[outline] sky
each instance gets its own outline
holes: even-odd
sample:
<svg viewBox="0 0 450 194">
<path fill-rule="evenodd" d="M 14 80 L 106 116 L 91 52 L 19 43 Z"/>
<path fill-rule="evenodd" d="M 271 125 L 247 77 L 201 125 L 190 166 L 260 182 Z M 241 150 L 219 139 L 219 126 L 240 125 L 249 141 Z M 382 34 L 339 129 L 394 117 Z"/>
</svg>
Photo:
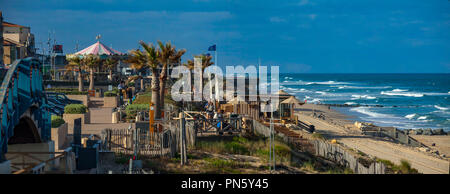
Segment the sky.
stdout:
<svg viewBox="0 0 450 194">
<path fill-rule="evenodd" d="M 183 48 L 188 49 L 182 60 L 192 59 L 194 55 L 208 53 L 207 48 L 217 43 L 218 66 L 229 65 L 257 65 L 260 58 L 261 65 L 279 65 L 281 73 L 450 73 L 450 0 L 444 0 L 311 0 L 173 0 L 169 1 L 99 0 L 80 0 L 76 1 L 54 0 L 0 0 L 0 7 L 5 21 L 30 27 L 35 36 L 37 47 L 45 46 L 50 32 L 59 44 L 63 44 L 65 53 L 74 53 L 77 42 L 80 50 L 94 43 L 96 35 L 101 34 L 101 41 L 106 45 L 123 52 L 138 48 L 138 43 L 141 39 L 146 42 L 169 41 L 179 49 Z"/>
</svg>

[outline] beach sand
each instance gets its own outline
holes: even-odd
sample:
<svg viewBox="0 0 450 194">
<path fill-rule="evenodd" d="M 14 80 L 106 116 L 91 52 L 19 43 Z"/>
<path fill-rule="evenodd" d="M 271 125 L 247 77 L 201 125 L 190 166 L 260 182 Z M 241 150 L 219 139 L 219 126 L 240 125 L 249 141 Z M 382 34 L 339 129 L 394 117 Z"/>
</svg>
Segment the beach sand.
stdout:
<svg viewBox="0 0 450 194">
<path fill-rule="evenodd" d="M 450 136 L 448 135 L 439 135 L 435 136 L 423 135 L 410 135 L 410 136 L 426 145 L 427 146 L 432 149 L 435 150 L 439 151 L 440 154 L 444 154 L 446 158 L 450 158 Z M 432 146 L 433 143 L 435 143 L 435 146 Z"/>
<path fill-rule="evenodd" d="M 360 131 L 355 128 L 347 128 L 344 126 L 351 126 L 354 122 L 349 120 L 351 117 L 343 114 L 331 108 L 329 110 L 327 105 L 322 105 L 306 104 L 298 107 L 296 113 L 301 121 L 305 121 L 315 126 L 318 133 L 329 139 L 335 139 L 339 142 L 350 148 L 358 150 L 370 156 L 389 160 L 399 165 L 402 159 L 405 159 L 411 163 L 412 167 L 418 169 L 420 173 L 435 174 L 449 174 L 449 161 L 421 151 L 417 148 L 414 148 L 393 142 L 387 138 L 378 138 L 362 135 Z M 319 119 L 312 116 L 315 111 L 316 115 L 321 114 L 325 115 L 325 119 Z M 429 140 L 431 136 L 428 137 L 424 136 L 417 139 L 422 141 Z M 436 144 L 448 148 L 447 144 L 435 142 Z M 436 146 L 437 150 L 442 147 Z M 441 138 L 444 140 L 446 136 Z"/>
</svg>

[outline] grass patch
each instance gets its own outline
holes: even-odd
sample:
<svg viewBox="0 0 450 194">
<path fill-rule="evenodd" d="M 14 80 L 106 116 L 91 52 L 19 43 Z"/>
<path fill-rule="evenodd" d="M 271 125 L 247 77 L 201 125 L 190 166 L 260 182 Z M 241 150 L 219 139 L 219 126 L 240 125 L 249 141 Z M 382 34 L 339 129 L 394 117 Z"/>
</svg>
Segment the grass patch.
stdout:
<svg viewBox="0 0 450 194">
<path fill-rule="evenodd" d="M 324 136 L 322 134 L 315 132 L 312 134 L 312 137 L 316 139 L 320 139 L 325 140 Z"/>
<path fill-rule="evenodd" d="M 417 174 L 419 173 L 417 169 L 412 168 L 409 162 L 403 159 L 400 161 L 400 165 L 397 165 L 392 162 L 391 161 L 378 158 L 376 158 L 376 161 L 385 164 L 386 168 L 396 174 Z"/>
<path fill-rule="evenodd" d="M 148 111 L 149 109 L 149 104 L 140 104 L 134 103 L 136 104 L 131 104 L 126 107 L 125 112 L 127 116 L 127 118 L 135 118 L 138 112 L 144 111 Z"/>
</svg>

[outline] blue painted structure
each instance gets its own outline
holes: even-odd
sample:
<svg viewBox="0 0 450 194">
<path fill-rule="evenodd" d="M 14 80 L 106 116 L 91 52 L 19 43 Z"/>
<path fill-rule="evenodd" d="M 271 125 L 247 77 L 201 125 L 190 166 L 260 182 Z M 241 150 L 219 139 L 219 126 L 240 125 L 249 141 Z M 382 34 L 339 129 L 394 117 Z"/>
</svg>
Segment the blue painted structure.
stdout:
<svg viewBox="0 0 450 194">
<path fill-rule="evenodd" d="M 8 149 L 8 139 L 14 135 L 14 127 L 19 124 L 21 117 L 26 113 L 30 116 L 39 131 L 40 142 L 46 142 L 51 139 L 51 117 L 49 112 L 49 108 L 46 95 L 44 95 L 43 78 L 42 80 L 41 63 L 36 59 L 30 58 L 16 60 L 10 67 L 3 80 L 0 90 L 0 162 L 5 160 L 4 155 Z"/>
</svg>

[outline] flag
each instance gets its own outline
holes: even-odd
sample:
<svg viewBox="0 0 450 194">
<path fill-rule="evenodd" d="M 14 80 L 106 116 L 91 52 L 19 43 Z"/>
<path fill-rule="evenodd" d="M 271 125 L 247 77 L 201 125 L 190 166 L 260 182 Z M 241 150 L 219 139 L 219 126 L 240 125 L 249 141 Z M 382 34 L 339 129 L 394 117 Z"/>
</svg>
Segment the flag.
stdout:
<svg viewBox="0 0 450 194">
<path fill-rule="evenodd" d="M 208 48 L 208 51 L 216 51 L 216 45 L 215 44 L 211 46 Z"/>
</svg>

